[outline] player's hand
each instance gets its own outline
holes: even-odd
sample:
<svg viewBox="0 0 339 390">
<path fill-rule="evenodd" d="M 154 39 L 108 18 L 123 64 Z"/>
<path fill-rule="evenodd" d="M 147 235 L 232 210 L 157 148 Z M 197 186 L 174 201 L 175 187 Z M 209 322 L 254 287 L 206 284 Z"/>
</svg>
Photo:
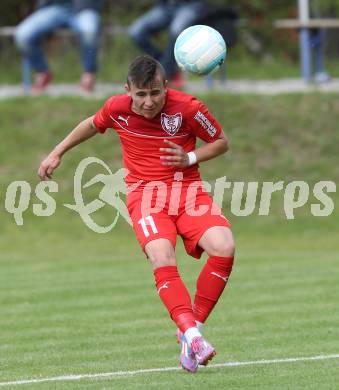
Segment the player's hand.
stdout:
<svg viewBox="0 0 339 390">
<path fill-rule="evenodd" d="M 38 172 L 38 176 L 39 176 L 41 180 L 48 180 L 52 178 L 53 171 L 58 167 L 61 161 L 61 157 L 59 155 L 55 154 L 52 152 L 48 157 L 41 162 Z"/>
<path fill-rule="evenodd" d="M 183 168 L 189 166 L 189 161 L 187 153 L 184 150 L 181 146 L 176 144 L 166 139 L 163 141 L 169 146 L 167 147 L 158 149 L 162 152 L 169 154 L 170 155 L 166 155 L 159 157 L 162 161 L 162 165 L 171 166 L 177 166 Z"/>
</svg>

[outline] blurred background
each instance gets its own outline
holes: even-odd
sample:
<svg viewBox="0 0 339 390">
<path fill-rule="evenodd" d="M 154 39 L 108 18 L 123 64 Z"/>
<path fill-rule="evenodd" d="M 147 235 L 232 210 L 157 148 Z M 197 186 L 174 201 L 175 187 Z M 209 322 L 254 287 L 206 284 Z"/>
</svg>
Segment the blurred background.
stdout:
<svg viewBox="0 0 339 390">
<path fill-rule="evenodd" d="M 232 79 L 274 79 L 300 76 L 299 36 L 296 28 L 287 29 L 275 28 L 274 23 L 278 19 L 298 18 L 298 0 L 289 0 L 269 2 L 262 0 L 241 0 L 234 2 L 223 0 L 210 0 L 208 4 L 222 7 L 235 12 L 238 18 L 235 22 L 236 36 L 233 46 L 230 50 L 227 62 L 227 76 Z M 127 27 L 139 16 L 149 9 L 156 2 L 148 0 L 133 1 L 129 0 L 119 0 L 113 1 L 107 0 L 102 13 L 103 23 L 103 32 L 100 43 L 98 80 L 106 82 L 120 82 L 124 80 L 126 67 L 129 61 L 140 52 L 131 42 L 127 34 Z M 0 37 L 0 83 L 19 83 L 21 79 L 21 67 L 20 54 L 13 41 L 13 33 L 3 29 L 5 27 L 14 27 L 34 10 L 35 2 L 27 0 L 3 0 L 0 18 L 0 23 L 3 33 Z M 47 52 L 51 67 L 55 76 L 55 82 L 72 82 L 78 79 L 80 68 L 78 49 L 75 36 L 65 37 L 53 33 L 48 39 Z M 338 29 L 332 28 L 323 31 L 323 46 L 326 71 L 333 77 L 339 77 L 338 61 L 339 57 Z M 339 0 L 312 0 L 309 2 L 310 16 L 320 18 L 337 18 L 339 10 Z M 159 34 L 157 40 L 165 46 L 166 36 L 166 31 Z"/>
</svg>

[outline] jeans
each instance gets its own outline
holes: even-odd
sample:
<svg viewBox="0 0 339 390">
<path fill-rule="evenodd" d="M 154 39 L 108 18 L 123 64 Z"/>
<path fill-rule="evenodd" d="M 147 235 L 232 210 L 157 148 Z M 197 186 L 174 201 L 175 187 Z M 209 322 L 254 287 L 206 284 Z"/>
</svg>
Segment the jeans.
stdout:
<svg viewBox="0 0 339 390">
<path fill-rule="evenodd" d="M 201 14 L 204 4 L 199 1 L 194 1 L 186 4 L 160 4 L 152 8 L 145 14 L 136 20 L 129 28 L 129 35 L 136 45 L 146 53 L 160 61 L 164 67 L 168 77 L 173 76 L 178 70 L 174 56 L 174 47 L 176 39 L 181 32 L 186 28 L 192 25 Z M 153 44 L 152 39 L 153 34 L 168 27 L 168 40 L 166 48 L 163 52 Z"/>
<path fill-rule="evenodd" d="M 18 47 L 28 58 L 33 69 L 37 72 L 44 72 L 48 70 L 48 65 L 42 47 L 42 41 L 43 37 L 57 29 L 66 27 L 70 28 L 79 35 L 81 47 L 81 60 L 83 70 L 87 72 L 95 72 L 97 68 L 97 51 L 101 20 L 99 13 L 91 9 L 87 9 L 77 13 L 74 13 L 71 7 L 60 5 L 53 5 L 39 9 L 24 20 L 18 25 L 15 35 L 15 40 Z"/>
</svg>

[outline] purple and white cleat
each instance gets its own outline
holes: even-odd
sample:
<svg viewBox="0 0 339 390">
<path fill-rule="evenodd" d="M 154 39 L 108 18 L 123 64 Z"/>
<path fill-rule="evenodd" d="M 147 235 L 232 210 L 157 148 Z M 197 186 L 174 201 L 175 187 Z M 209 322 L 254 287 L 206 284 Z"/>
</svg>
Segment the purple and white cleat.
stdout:
<svg viewBox="0 0 339 390">
<path fill-rule="evenodd" d="M 195 359 L 199 365 L 207 365 L 210 360 L 216 355 L 216 352 L 213 346 L 209 343 L 202 337 L 194 337 L 192 341 L 192 343 L 191 348 L 194 355 Z"/>
<path fill-rule="evenodd" d="M 177 336 L 178 341 L 181 345 L 180 362 L 181 365 L 183 369 L 191 373 L 195 373 L 197 371 L 198 367 L 198 363 L 192 350 L 192 349 L 187 342 L 183 333 L 178 329 L 176 334 Z"/>
</svg>

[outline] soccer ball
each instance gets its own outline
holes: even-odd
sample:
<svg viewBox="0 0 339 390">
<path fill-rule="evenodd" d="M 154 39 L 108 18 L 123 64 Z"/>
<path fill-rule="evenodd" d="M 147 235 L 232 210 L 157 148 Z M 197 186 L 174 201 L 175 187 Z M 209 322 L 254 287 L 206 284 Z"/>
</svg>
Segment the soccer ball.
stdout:
<svg viewBox="0 0 339 390">
<path fill-rule="evenodd" d="M 174 52 L 176 61 L 180 69 L 196 74 L 202 75 L 206 75 L 215 70 L 225 61 L 226 53 L 226 45 L 224 39 L 218 31 L 206 25 L 194 25 L 184 30 L 178 37 L 175 43 Z"/>
</svg>

